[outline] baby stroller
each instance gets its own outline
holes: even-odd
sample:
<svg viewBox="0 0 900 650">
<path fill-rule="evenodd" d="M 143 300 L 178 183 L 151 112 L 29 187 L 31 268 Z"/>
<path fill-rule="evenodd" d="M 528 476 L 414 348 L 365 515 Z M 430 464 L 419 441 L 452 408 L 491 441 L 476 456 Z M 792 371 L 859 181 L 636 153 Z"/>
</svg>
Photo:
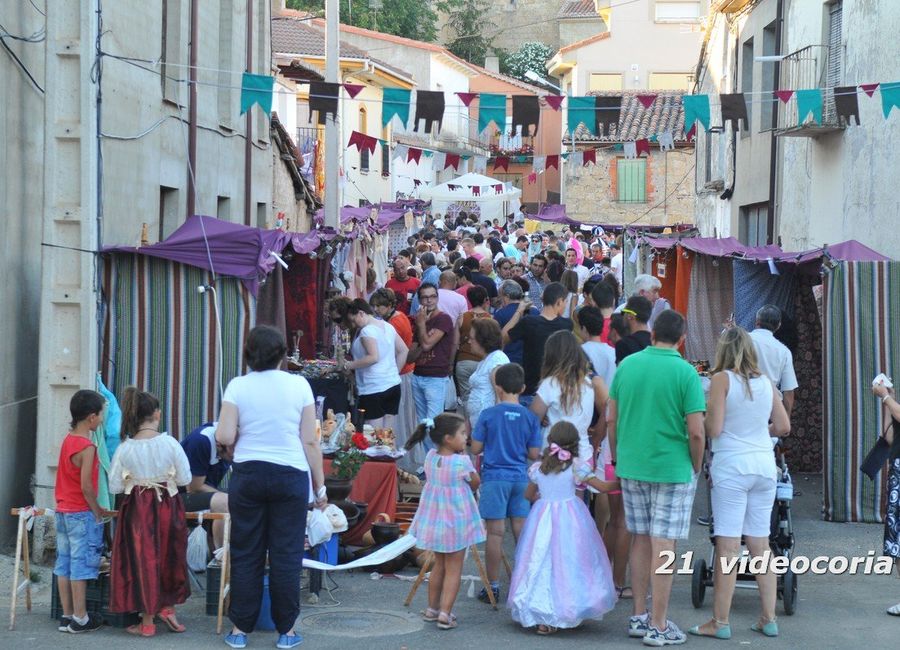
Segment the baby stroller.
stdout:
<svg viewBox="0 0 900 650">
<path fill-rule="evenodd" d="M 779 474 L 776 493 L 776 499 L 772 511 L 769 540 L 769 545 L 774 557 L 781 556 L 791 559 L 793 554 L 794 542 L 791 514 L 791 503 L 793 496 L 793 485 L 781 446 L 780 440 L 775 446 Z M 692 603 L 695 608 L 699 608 L 703 605 L 707 587 L 713 587 L 714 565 L 718 560 L 715 549 L 714 524 L 710 516 L 709 533 L 712 546 L 709 561 L 702 559 L 693 563 L 692 572 Z M 793 615 L 796 609 L 798 585 L 796 576 L 789 566 L 783 574 L 777 576 L 777 595 L 782 601 L 785 615 Z M 735 588 L 756 589 L 755 577 L 752 573 L 746 571 L 738 573 Z M 709 490 L 709 466 L 707 462 L 704 469 L 707 480 L 707 490 Z"/>
</svg>

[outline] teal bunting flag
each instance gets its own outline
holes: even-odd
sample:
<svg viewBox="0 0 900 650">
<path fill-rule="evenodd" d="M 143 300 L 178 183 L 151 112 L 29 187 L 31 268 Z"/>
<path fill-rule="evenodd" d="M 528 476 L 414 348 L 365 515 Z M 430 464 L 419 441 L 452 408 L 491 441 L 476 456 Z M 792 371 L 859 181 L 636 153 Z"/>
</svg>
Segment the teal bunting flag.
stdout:
<svg viewBox="0 0 900 650">
<path fill-rule="evenodd" d="M 240 114 L 242 115 L 248 111 L 254 104 L 258 104 L 266 114 L 270 114 L 273 100 L 274 77 L 270 76 L 253 74 L 244 72 L 242 78 L 240 102 L 241 106 Z"/>
<path fill-rule="evenodd" d="M 516 156 L 516 162 L 519 163 L 525 163 L 527 159 L 528 158 L 524 155 L 520 155 Z"/>
<path fill-rule="evenodd" d="M 893 107 L 900 109 L 900 82 L 886 82 L 879 85 L 881 95 L 883 112 L 885 119 L 887 119 Z"/>
<path fill-rule="evenodd" d="M 429 150 L 424 150 L 423 153 L 426 158 L 431 158 L 432 156 L 433 158 L 434 152 Z"/>
<path fill-rule="evenodd" d="M 590 133 L 596 136 L 597 132 L 596 105 L 596 97 L 568 97 L 568 103 L 567 114 L 570 133 L 574 133 L 577 129 L 579 124 L 583 123 Z"/>
<path fill-rule="evenodd" d="M 684 129 L 686 133 L 692 128 L 698 119 L 707 132 L 710 127 L 710 104 L 708 95 L 683 95 L 682 100 L 685 120 L 684 125 Z"/>
<path fill-rule="evenodd" d="M 382 127 L 386 127 L 394 116 L 398 116 L 405 127 L 409 120 L 410 103 L 411 91 L 406 89 L 386 88 L 383 91 L 382 118 Z"/>
<path fill-rule="evenodd" d="M 821 89 L 813 89 L 797 90 L 795 94 L 796 95 L 798 111 L 798 125 L 802 125 L 811 112 L 817 124 L 821 125 L 823 117 L 823 99 Z"/>
<path fill-rule="evenodd" d="M 478 125 L 479 133 L 483 132 L 493 120 L 498 129 L 503 130 L 506 124 L 506 112 L 507 98 L 505 94 L 479 93 L 479 116 Z"/>
</svg>

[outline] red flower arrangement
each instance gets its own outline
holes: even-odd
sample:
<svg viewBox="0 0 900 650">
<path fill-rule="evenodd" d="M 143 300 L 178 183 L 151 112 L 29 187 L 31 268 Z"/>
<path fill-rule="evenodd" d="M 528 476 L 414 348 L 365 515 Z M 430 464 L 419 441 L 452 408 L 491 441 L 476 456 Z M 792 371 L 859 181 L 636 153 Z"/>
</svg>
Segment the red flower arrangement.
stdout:
<svg viewBox="0 0 900 650">
<path fill-rule="evenodd" d="M 369 444 L 363 433 L 357 432 L 352 435 L 351 440 L 353 444 L 357 449 L 364 450 L 368 448 Z"/>
</svg>

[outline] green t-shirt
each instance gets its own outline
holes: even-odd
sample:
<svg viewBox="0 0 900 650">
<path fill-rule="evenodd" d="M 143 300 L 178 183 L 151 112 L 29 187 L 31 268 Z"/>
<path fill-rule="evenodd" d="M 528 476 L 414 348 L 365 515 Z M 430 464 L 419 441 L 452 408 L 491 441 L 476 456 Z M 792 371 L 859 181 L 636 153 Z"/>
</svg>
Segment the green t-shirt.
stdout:
<svg viewBox="0 0 900 650">
<path fill-rule="evenodd" d="M 617 401 L 616 445 L 617 449 L 616 475 L 621 478 L 660 483 L 685 483 L 693 480 L 693 468 L 685 419 L 688 414 L 706 411 L 706 403 L 700 379 L 695 369 L 681 357 L 677 350 L 657 347 L 650 347 L 626 357 L 618 367 L 610 391 L 610 398 Z"/>
</svg>

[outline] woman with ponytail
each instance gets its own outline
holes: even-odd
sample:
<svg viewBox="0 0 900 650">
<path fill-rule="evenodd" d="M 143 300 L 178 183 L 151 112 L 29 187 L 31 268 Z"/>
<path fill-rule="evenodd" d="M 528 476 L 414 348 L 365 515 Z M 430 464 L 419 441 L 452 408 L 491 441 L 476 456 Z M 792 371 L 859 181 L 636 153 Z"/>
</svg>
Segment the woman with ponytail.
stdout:
<svg viewBox="0 0 900 650">
<path fill-rule="evenodd" d="M 465 453 L 467 439 L 465 421 L 462 417 L 451 413 L 443 413 L 432 419 L 423 420 L 406 444 L 407 449 L 413 448 L 428 436 L 436 448 L 429 451 L 425 460 L 426 482 L 415 517 L 408 532 L 417 538 L 419 549 L 434 551 L 435 562 L 429 579 L 428 606 L 422 615 L 425 621 L 436 622 L 438 629 L 447 630 L 457 627 L 456 618 L 452 611 L 460 586 L 462 568 L 466 549 L 470 546 L 484 541 L 487 535 L 472 492 L 479 488 L 480 480 L 469 457 Z"/>
<path fill-rule="evenodd" d="M 122 442 L 114 453 L 109 474 L 110 493 L 124 493 L 112 548 L 110 611 L 122 613 L 141 612 L 141 622 L 126 629 L 129 633 L 146 637 L 155 635 L 154 617 L 158 617 L 172 632 L 184 632 L 185 628 L 177 621 L 174 605 L 184 603 L 190 595 L 186 563 L 187 531 L 182 500 L 178 496 L 178 487 L 189 484 L 192 477 L 188 460 L 179 442 L 159 429 L 161 416 L 159 400 L 152 394 L 129 386 L 122 399 Z"/>
</svg>

